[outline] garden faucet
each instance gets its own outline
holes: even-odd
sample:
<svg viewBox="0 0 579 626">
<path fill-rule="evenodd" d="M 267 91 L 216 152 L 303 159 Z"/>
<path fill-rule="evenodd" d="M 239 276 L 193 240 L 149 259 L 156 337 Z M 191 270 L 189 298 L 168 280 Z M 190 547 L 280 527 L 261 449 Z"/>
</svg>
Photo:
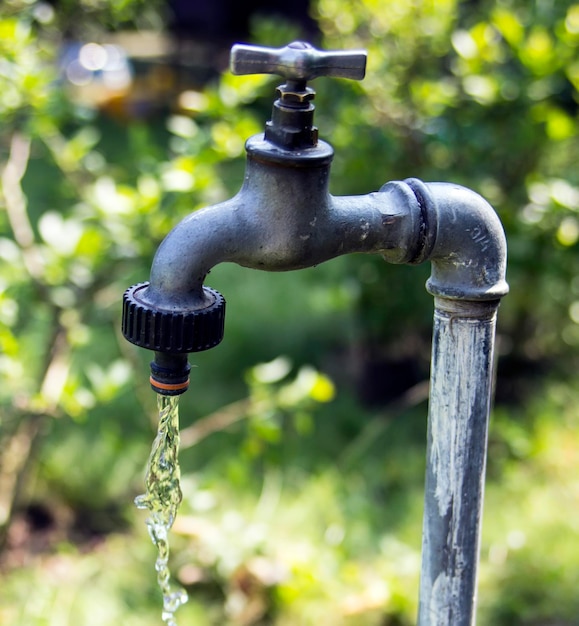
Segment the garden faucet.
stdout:
<svg viewBox="0 0 579 626">
<path fill-rule="evenodd" d="M 454 185 L 425 184 L 415 179 L 387 183 L 377 192 L 359 196 L 334 197 L 327 192 L 333 148 L 318 138 L 318 130 L 313 124 L 315 92 L 306 82 L 319 76 L 363 79 L 367 54 L 363 51 L 320 51 L 301 41 L 279 49 L 237 44 L 231 50 L 231 69 L 234 74 L 268 73 L 284 76 L 264 133 L 248 138 L 245 179 L 240 191 L 231 200 L 194 212 L 177 225 L 160 245 L 153 262 L 149 282 L 132 286 L 124 296 L 123 334 L 129 341 L 155 352 L 150 383 L 157 392 L 168 395 L 182 394 L 188 387 L 187 353 L 213 348 L 223 337 L 225 302 L 220 294 L 202 284 L 210 268 L 225 261 L 260 270 L 279 271 L 302 269 L 347 253 L 379 253 L 390 263 L 419 263 L 428 259 L 433 262 L 433 274 L 428 284 L 431 294 L 474 300 L 496 300 L 506 292 L 504 277 L 505 258 L 501 225 L 490 206 L 473 192 Z"/>
<path fill-rule="evenodd" d="M 347 253 L 377 253 L 390 263 L 417 264 L 429 260 L 433 269 L 426 285 L 435 302 L 429 409 L 422 565 L 418 626 L 472 626 L 475 621 L 475 596 L 492 376 L 496 313 L 501 297 L 506 294 L 506 244 L 502 226 L 492 207 L 478 194 L 461 186 L 445 183 L 426 183 L 414 178 L 386 183 L 380 190 L 366 195 L 337 197 L 330 195 L 328 185 L 333 148 L 319 138 L 313 122 L 315 93 L 307 81 L 322 75 L 354 79 L 364 78 L 366 54 L 362 51 L 322 52 L 300 41 L 279 49 L 234 45 L 230 65 L 234 74 L 271 73 L 285 77 L 264 132 L 248 139 L 245 179 L 239 193 L 228 201 L 191 213 L 168 234 L 154 257 L 149 282 L 133 285 L 124 294 L 122 331 L 128 341 L 155 352 L 150 378 L 153 389 L 163 395 L 179 395 L 187 389 L 189 377 L 188 353 L 212 348 L 223 339 L 225 302 L 219 293 L 204 285 L 205 276 L 216 265 L 225 261 L 260 270 L 283 271 L 306 268 Z"/>
</svg>

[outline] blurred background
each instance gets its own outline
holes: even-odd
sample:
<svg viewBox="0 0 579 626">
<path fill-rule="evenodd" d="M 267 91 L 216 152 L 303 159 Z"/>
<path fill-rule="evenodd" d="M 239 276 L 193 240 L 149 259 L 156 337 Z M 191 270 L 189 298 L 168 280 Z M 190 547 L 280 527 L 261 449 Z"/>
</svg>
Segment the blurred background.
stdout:
<svg viewBox="0 0 579 626">
<path fill-rule="evenodd" d="M 510 293 L 499 310 L 496 399 L 491 422 L 479 592 L 480 626 L 570 626 L 579 624 L 579 150 L 579 5 L 567 0 L 321 0 L 284 2 L 217 0 L 3 0 L 0 11 L 0 622 L 5 626 L 159 625 L 161 602 L 153 571 L 155 552 L 132 498 L 143 490 L 144 469 L 156 427 L 156 401 L 148 386 L 148 355 L 120 337 L 120 301 L 127 286 L 147 279 L 154 251 L 171 227 L 193 210 L 233 196 L 243 180 L 245 138 L 264 129 L 279 78 L 265 76 L 233 77 L 227 71 L 229 46 L 238 40 L 279 47 L 301 37 L 325 49 L 367 48 L 370 57 L 364 82 L 316 79 L 316 124 L 336 151 L 331 188 L 333 194 L 368 193 L 389 180 L 411 177 L 457 182 L 477 190 L 495 206 L 508 232 Z M 257 625 L 411 626 L 417 611 L 432 300 L 423 288 L 430 268 L 389 266 L 378 257 L 350 256 L 301 272 L 270 275 L 223 264 L 207 280 L 228 299 L 225 340 L 217 349 L 192 356 L 192 388 L 181 400 L 183 504 L 173 530 L 171 569 L 190 594 L 190 602 L 178 612 L 179 624 L 244 626 Z"/>
</svg>

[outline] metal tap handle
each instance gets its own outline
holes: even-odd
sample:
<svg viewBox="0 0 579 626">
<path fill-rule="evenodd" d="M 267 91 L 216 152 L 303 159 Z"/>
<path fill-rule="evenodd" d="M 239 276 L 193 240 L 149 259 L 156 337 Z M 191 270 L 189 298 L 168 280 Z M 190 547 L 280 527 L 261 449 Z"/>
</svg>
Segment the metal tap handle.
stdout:
<svg viewBox="0 0 579 626">
<path fill-rule="evenodd" d="M 324 51 L 318 50 L 308 43 L 297 41 L 281 48 L 273 48 L 243 44 L 237 44 L 232 47 L 230 61 L 231 72 L 236 75 L 261 74 L 277 74 L 291 81 L 307 81 L 320 76 L 338 77 L 359 80 L 364 79 L 367 54 L 365 50 L 339 51 Z"/>
</svg>

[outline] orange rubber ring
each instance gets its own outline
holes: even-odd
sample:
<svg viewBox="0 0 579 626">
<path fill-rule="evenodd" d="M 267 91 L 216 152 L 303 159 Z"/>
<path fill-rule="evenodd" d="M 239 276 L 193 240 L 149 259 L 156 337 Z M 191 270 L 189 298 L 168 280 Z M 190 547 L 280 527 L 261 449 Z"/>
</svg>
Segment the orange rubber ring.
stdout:
<svg viewBox="0 0 579 626">
<path fill-rule="evenodd" d="M 184 391 L 188 388 L 189 384 L 189 379 L 182 383 L 175 383 L 171 384 L 159 382 L 152 377 L 154 376 L 150 376 L 150 382 L 153 387 L 156 388 L 167 391 L 178 391 L 182 390 Z"/>
</svg>

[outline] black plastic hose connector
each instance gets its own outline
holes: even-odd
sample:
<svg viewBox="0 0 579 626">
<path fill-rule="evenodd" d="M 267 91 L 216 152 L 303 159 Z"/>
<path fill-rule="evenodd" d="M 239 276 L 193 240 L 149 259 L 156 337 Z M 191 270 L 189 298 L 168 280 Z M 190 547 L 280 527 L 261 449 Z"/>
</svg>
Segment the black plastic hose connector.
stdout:
<svg viewBox="0 0 579 626">
<path fill-rule="evenodd" d="M 136 345 L 155 352 L 155 358 L 151 364 L 151 386 L 158 393 L 165 395 L 179 395 L 188 389 L 190 366 L 187 361 L 187 353 L 207 350 L 214 347 L 220 343 L 224 334 L 225 302 L 223 296 L 216 291 L 207 287 L 203 288 L 210 304 L 203 309 L 169 310 L 162 309 L 147 302 L 146 293 L 149 283 L 145 282 L 134 285 L 125 292 L 123 299 L 122 332 L 126 339 Z"/>
<path fill-rule="evenodd" d="M 151 373 L 149 381 L 152 389 L 157 393 L 168 396 L 173 396 L 180 395 L 188 389 L 190 368 L 186 354 L 173 354 L 156 352 L 154 360 L 150 364 L 150 369 Z"/>
</svg>

